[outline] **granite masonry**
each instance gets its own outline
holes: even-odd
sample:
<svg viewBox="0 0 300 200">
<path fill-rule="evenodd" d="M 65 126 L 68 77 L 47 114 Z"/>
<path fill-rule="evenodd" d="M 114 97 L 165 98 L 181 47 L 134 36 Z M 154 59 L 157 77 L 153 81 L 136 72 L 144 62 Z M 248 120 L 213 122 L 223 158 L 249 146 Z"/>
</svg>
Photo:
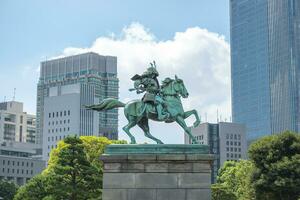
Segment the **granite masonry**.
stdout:
<svg viewBox="0 0 300 200">
<path fill-rule="evenodd" d="M 207 145 L 161 145 L 143 144 L 141 145 L 110 145 L 106 148 L 105 153 L 100 157 L 104 164 L 103 191 L 103 200 L 197 200 L 211 200 L 211 170 L 213 159 L 213 155 L 209 154 L 209 149 Z"/>
</svg>

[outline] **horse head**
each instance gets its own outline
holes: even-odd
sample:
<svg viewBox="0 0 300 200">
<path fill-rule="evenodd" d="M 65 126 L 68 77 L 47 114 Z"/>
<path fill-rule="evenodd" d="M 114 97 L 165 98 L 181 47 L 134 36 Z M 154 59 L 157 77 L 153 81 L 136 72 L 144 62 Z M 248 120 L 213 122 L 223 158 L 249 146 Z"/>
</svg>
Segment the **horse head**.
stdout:
<svg viewBox="0 0 300 200">
<path fill-rule="evenodd" d="M 179 79 L 175 74 L 175 79 L 167 78 L 163 81 L 162 91 L 163 95 L 170 96 L 182 96 L 183 98 L 187 98 L 189 94 L 188 93 L 186 88 L 182 79 Z"/>
<path fill-rule="evenodd" d="M 183 80 L 177 77 L 177 75 L 175 75 L 174 86 L 173 86 L 177 94 L 178 94 L 184 98 L 186 98 L 190 95 L 189 94 L 184 84 Z"/>
</svg>

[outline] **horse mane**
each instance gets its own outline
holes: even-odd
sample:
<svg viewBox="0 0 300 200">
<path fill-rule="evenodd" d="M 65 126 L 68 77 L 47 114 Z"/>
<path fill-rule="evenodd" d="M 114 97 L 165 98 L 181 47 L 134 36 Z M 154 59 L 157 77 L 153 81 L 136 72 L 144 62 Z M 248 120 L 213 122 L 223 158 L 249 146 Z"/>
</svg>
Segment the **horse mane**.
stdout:
<svg viewBox="0 0 300 200">
<path fill-rule="evenodd" d="M 168 93 L 166 93 L 168 87 L 170 87 L 171 83 L 175 81 L 175 80 L 170 78 L 166 78 L 162 83 L 161 88 L 161 92 L 162 90 L 163 95 L 168 95 Z"/>
</svg>

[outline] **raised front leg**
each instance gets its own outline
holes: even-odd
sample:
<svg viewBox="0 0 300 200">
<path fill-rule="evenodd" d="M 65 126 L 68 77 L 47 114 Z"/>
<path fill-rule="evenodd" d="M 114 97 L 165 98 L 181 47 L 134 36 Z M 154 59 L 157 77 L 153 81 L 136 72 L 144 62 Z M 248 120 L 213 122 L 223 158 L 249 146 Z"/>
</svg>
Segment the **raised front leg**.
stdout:
<svg viewBox="0 0 300 200">
<path fill-rule="evenodd" d="M 197 111 L 196 110 L 192 110 L 190 111 L 186 111 L 184 114 L 184 119 L 188 118 L 189 116 L 194 115 L 196 120 L 193 124 L 193 128 L 194 127 L 200 126 L 199 125 L 201 122 L 200 118 Z"/>
<path fill-rule="evenodd" d="M 186 124 L 183 117 L 179 116 L 177 116 L 176 121 L 184 130 L 188 135 L 191 140 L 193 144 L 197 144 L 197 141 L 193 135 L 192 136 L 191 130 Z"/>
</svg>

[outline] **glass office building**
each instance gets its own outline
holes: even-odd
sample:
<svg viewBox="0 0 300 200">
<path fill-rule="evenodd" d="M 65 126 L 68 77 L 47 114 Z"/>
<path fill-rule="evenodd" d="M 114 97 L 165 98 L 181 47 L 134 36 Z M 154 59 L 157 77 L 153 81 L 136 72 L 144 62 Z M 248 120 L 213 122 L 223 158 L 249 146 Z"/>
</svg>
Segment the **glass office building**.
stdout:
<svg viewBox="0 0 300 200">
<path fill-rule="evenodd" d="M 287 130 L 299 131 L 299 91 L 298 87 L 299 75 L 300 19 L 300 2 L 295 0 L 230 0 L 231 62 L 232 92 L 232 108 L 233 122 L 242 123 L 246 124 L 247 130 L 247 140 L 251 141 L 265 135 L 277 133 Z"/>
<path fill-rule="evenodd" d="M 62 58 L 45 61 L 41 63 L 40 76 L 37 88 L 37 125 L 38 139 L 40 143 L 56 142 L 69 134 L 82 135 L 88 135 L 105 136 L 111 139 L 118 139 L 118 113 L 117 109 L 100 112 L 95 112 L 84 108 L 84 105 L 88 105 L 98 103 L 106 98 L 118 98 L 118 93 L 117 62 L 117 58 L 110 56 L 102 56 L 95 53 L 86 53 Z M 47 148 L 46 144 L 42 144 Z"/>
</svg>

